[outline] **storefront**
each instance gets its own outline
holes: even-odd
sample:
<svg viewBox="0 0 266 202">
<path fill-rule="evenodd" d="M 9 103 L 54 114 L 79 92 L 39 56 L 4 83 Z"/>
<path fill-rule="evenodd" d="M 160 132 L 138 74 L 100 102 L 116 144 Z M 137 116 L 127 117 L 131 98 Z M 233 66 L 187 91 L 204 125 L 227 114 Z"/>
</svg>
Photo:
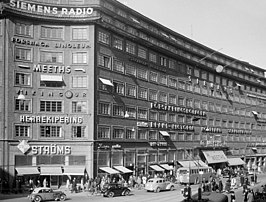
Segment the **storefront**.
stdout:
<svg viewBox="0 0 266 202">
<path fill-rule="evenodd" d="M 215 170 L 217 170 L 219 167 L 220 169 L 225 167 L 228 161 L 227 157 L 226 156 L 222 150 L 214 150 L 212 151 L 202 151 L 203 155 L 204 155 L 203 157 L 206 163 L 210 166 Z"/>
<path fill-rule="evenodd" d="M 14 167 L 14 181 L 19 179 L 24 187 L 28 187 L 31 183 L 35 186 L 46 186 L 55 188 L 59 188 L 67 184 L 67 180 L 71 182 L 74 178 L 79 183 L 85 182 L 86 178 L 87 180 L 89 176 L 92 176 L 92 166 L 88 162 L 92 162 L 90 154 L 87 152 L 91 150 L 91 144 L 82 143 L 78 145 L 72 144 L 71 143 L 65 144 L 60 143 L 56 144 L 50 144 L 46 142 L 29 142 L 24 140 L 17 144 L 11 145 L 11 150 L 12 156 L 10 157 L 13 162 Z"/>
</svg>

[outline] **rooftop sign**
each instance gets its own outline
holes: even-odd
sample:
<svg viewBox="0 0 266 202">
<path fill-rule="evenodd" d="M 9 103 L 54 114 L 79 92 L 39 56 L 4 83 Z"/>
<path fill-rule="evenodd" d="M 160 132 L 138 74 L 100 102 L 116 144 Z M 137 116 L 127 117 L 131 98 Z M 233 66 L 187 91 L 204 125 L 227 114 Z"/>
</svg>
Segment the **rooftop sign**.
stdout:
<svg viewBox="0 0 266 202">
<path fill-rule="evenodd" d="M 63 15 L 70 16 L 91 15 L 92 15 L 93 11 L 93 8 L 88 7 L 86 8 L 73 8 L 55 7 L 42 5 L 34 4 L 26 2 L 15 0 L 10 0 L 10 4 L 9 5 L 13 8 L 22 10 L 33 13 L 45 15 L 52 15 L 65 16 Z"/>
</svg>

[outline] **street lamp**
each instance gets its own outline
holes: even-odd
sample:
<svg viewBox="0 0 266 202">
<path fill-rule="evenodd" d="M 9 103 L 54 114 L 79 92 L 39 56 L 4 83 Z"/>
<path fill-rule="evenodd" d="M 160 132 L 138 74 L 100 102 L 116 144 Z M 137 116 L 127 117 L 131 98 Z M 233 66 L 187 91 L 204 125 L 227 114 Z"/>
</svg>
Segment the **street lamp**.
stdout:
<svg viewBox="0 0 266 202">
<path fill-rule="evenodd" d="M 202 198 L 202 179 L 203 171 L 199 171 L 200 179 L 200 185 L 198 189 L 198 200 L 201 200 Z"/>
</svg>

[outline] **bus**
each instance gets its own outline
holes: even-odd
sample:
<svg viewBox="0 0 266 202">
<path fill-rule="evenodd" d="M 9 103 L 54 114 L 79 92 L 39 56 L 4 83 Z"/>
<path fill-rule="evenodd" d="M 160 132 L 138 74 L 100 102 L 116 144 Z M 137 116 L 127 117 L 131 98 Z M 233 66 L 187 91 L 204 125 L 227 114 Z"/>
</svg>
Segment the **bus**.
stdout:
<svg viewBox="0 0 266 202">
<path fill-rule="evenodd" d="M 209 181 L 213 173 L 213 169 L 210 167 L 181 167 L 179 168 L 178 168 L 176 173 L 177 177 L 177 181 L 182 184 L 196 184 Z"/>
</svg>

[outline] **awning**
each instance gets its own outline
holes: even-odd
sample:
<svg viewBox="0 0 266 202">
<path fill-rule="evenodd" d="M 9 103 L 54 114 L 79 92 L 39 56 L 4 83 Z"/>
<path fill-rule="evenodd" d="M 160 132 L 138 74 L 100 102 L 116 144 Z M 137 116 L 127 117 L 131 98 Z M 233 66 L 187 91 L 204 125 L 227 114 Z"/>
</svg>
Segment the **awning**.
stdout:
<svg viewBox="0 0 266 202">
<path fill-rule="evenodd" d="M 183 167 L 194 167 L 198 166 L 197 163 L 196 165 L 194 161 L 178 161 L 179 164 Z"/>
<path fill-rule="evenodd" d="M 170 136 L 168 132 L 164 131 L 160 131 L 161 135 L 166 136 L 170 137 L 168 136 Z"/>
<path fill-rule="evenodd" d="M 64 173 L 62 174 L 67 175 L 84 175 L 85 169 L 85 167 L 81 166 L 67 166 L 65 167 L 64 168 Z"/>
<path fill-rule="evenodd" d="M 150 167 L 156 171 L 163 171 L 165 170 L 157 165 L 151 165 Z"/>
<path fill-rule="evenodd" d="M 116 170 L 112 168 L 108 167 L 100 167 L 99 169 L 103 170 L 103 171 L 108 173 L 111 174 L 116 174 L 120 173 Z"/>
<path fill-rule="evenodd" d="M 63 82 L 63 78 L 62 75 L 41 75 L 41 81 L 50 81 Z"/>
<path fill-rule="evenodd" d="M 115 169 L 123 173 L 129 173 L 133 172 L 133 171 L 123 166 L 114 166 Z"/>
<path fill-rule="evenodd" d="M 62 168 L 60 167 L 55 167 L 57 166 L 52 167 L 51 165 L 51 167 L 47 166 L 48 167 L 41 167 L 41 175 L 60 175 L 64 174 L 62 172 Z"/>
<path fill-rule="evenodd" d="M 103 84 L 111 86 L 114 86 L 112 82 L 110 80 L 102 78 L 99 78 L 99 79 Z"/>
<path fill-rule="evenodd" d="M 208 163 L 209 164 L 218 163 L 227 162 L 228 160 L 223 151 L 203 151 L 203 153 Z"/>
<path fill-rule="evenodd" d="M 161 164 L 160 166 L 166 170 L 173 170 L 173 167 L 168 165 L 169 164 Z"/>
<path fill-rule="evenodd" d="M 232 166 L 243 165 L 246 163 L 240 158 L 228 158 L 228 162 L 229 166 Z"/>
<path fill-rule="evenodd" d="M 17 172 L 18 177 L 19 176 L 28 175 L 34 175 L 38 174 L 36 175 L 40 174 L 40 173 L 37 168 L 38 167 L 17 167 L 15 168 Z"/>
</svg>

